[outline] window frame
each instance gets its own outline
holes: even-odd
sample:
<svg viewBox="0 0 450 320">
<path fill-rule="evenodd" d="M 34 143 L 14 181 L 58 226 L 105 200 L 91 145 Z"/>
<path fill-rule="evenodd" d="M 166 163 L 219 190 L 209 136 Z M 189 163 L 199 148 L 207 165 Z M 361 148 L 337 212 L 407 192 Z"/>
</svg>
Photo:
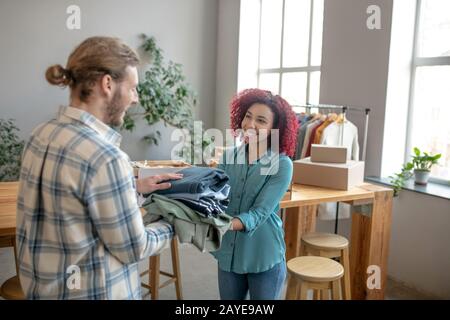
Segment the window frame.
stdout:
<svg viewBox="0 0 450 320">
<path fill-rule="evenodd" d="M 408 114 L 407 119 L 407 125 L 406 146 L 404 156 L 405 162 L 411 160 L 411 151 L 413 147 L 412 142 L 412 137 L 414 113 L 414 107 L 415 85 L 417 68 L 429 66 L 450 66 L 450 56 L 428 57 L 420 57 L 418 45 L 420 28 L 420 21 L 422 9 L 422 0 L 416 0 L 416 11 L 414 29 L 414 38 L 411 67 L 411 76 L 409 94 Z M 450 185 L 450 180 L 448 180 L 441 178 L 430 176 L 429 181 L 440 184 Z"/>
<path fill-rule="evenodd" d="M 258 55 L 257 78 L 257 86 L 259 89 L 260 83 L 260 74 L 279 74 L 278 91 L 281 96 L 283 95 L 282 89 L 283 79 L 283 74 L 285 73 L 306 72 L 307 77 L 306 86 L 306 103 L 309 103 L 310 96 L 311 74 L 313 72 L 321 72 L 321 65 L 315 66 L 311 65 L 312 45 L 314 10 L 314 0 L 310 0 L 310 15 L 309 28 L 308 51 L 308 59 L 307 66 L 303 67 L 283 67 L 284 34 L 285 24 L 285 18 L 286 0 L 282 0 L 282 15 L 281 24 L 282 22 L 281 31 L 281 40 L 280 61 L 279 68 L 261 68 L 260 59 L 261 61 L 261 42 L 262 20 L 262 16 L 263 0 L 259 0 L 259 26 Z M 293 106 L 293 107 L 295 111 L 295 106 Z"/>
</svg>

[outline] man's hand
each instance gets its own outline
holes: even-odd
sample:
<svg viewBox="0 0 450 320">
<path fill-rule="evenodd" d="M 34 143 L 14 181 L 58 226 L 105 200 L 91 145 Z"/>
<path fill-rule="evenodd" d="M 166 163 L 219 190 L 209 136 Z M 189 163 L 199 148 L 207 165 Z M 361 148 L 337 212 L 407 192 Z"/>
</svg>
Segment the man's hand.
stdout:
<svg viewBox="0 0 450 320">
<path fill-rule="evenodd" d="M 170 182 L 162 182 L 169 180 L 177 180 L 182 178 L 183 176 L 182 174 L 175 173 L 171 174 L 164 174 L 152 176 L 140 179 L 136 179 L 136 190 L 138 193 L 145 194 L 151 193 L 157 190 L 163 190 L 168 189 L 172 186 Z"/>
</svg>

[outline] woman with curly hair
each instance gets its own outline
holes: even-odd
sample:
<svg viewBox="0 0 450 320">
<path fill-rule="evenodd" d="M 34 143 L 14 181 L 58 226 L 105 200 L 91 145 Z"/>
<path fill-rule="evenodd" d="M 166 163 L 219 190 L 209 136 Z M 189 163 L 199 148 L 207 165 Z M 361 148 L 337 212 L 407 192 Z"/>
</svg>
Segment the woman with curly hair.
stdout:
<svg viewBox="0 0 450 320">
<path fill-rule="evenodd" d="M 218 280 L 221 299 L 232 300 L 243 300 L 249 292 L 251 300 L 279 299 L 286 275 L 285 246 L 282 222 L 278 215 L 279 203 L 287 190 L 292 177 L 292 162 L 290 158 L 294 155 L 298 125 L 296 116 L 291 107 L 283 98 L 268 91 L 257 89 L 247 89 L 237 94 L 231 101 L 231 128 L 236 134 L 240 133 L 244 143 L 240 146 L 226 150 L 218 167 L 226 172 L 230 178 L 229 182 L 231 187 L 230 200 L 226 213 L 233 216 L 232 227 L 224 236 L 221 248 L 213 254 L 218 261 Z"/>
</svg>

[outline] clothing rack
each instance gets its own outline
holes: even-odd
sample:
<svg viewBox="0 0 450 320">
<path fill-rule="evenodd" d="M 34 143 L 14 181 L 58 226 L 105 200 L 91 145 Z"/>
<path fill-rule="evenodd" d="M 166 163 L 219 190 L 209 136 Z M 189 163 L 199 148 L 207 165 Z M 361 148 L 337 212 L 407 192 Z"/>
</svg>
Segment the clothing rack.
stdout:
<svg viewBox="0 0 450 320">
<path fill-rule="evenodd" d="M 362 161 L 365 161 L 366 157 L 366 149 L 368 132 L 369 116 L 371 109 L 369 108 L 365 108 L 345 106 L 326 104 L 318 104 L 314 105 L 314 104 L 307 103 L 306 105 L 293 105 L 293 107 L 298 107 L 305 108 L 308 114 L 310 114 L 312 108 L 321 109 L 338 110 L 342 111 L 341 112 L 345 121 L 348 110 L 349 111 L 358 111 L 365 112 L 364 136 L 363 140 L 363 144 Z M 335 222 L 335 226 L 334 231 L 336 235 L 338 232 L 338 228 L 339 206 L 339 202 L 337 202 L 336 209 Z M 343 145 L 344 129 L 344 125 L 342 128 L 341 135 L 340 144 Z"/>
<path fill-rule="evenodd" d="M 369 116 L 371 109 L 369 108 L 365 108 L 345 106 L 326 104 L 312 104 L 308 103 L 305 105 L 292 105 L 295 107 L 305 108 L 308 114 L 310 114 L 312 108 L 321 109 L 340 110 L 343 115 L 345 121 L 348 111 L 356 111 L 365 112 L 364 136 L 363 141 L 363 150 L 362 154 L 361 161 L 365 161 L 366 157 L 366 151 L 368 132 Z M 344 126 L 341 132 L 341 144 L 343 144 Z"/>
</svg>

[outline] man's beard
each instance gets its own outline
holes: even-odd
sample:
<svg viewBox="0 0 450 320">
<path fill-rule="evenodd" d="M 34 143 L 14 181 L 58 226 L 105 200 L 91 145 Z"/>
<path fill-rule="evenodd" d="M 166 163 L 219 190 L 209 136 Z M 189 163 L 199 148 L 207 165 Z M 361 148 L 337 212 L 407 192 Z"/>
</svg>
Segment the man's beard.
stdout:
<svg viewBox="0 0 450 320">
<path fill-rule="evenodd" d="M 127 106 L 122 106 L 121 103 L 122 97 L 121 93 L 119 89 L 117 89 L 111 99 L 111 100 L 106 109 L 107 116 L 109 125 L 114 127 L 118 127 L 122 126 L 123 122 L 123 116 L 122 114 L 124 110 L 125 110 Z"/>
</svg>

